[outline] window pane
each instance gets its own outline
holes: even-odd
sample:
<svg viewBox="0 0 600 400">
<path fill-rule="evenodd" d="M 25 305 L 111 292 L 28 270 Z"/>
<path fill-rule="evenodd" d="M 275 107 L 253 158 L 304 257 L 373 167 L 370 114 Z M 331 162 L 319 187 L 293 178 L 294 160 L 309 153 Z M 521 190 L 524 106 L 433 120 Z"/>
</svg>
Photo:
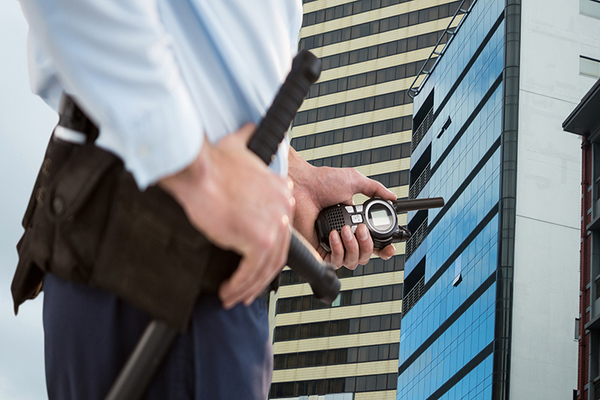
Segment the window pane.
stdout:
<svg viewBox="0 0 600 400">
<path fill-rule="evenodd" d="M 385 375 L 378 375 L 377 378 L 376 390 L 385 390 L 387 386 L 387 376 Z"/>
<path fill-rule="evenodd" d="M 378 346 L 369 346 L 369 348 L 368 353 L 369 351 L 368 360 L 371 361 L 377 361 L 378 359 Z"/>
<path fill-rule="evenodd" d="M 348 350 L 347 361 L 348 363 L 352 363 L 357 362 L 358 358 L 358 349 L 356 348 L 349 348 Z"/>
<path fill-rule="evenodd" d="M 385 344 L 386 345 L 379 345 L 378 348 L 378 359 L 381 360 L 387 360 L 389 357 L 389 345 Z"/>
<path fill-rule="evenodd" d="M 358 351 L 358 362 L 364 362 L 368 361 L 368 348 L 364 346 L 362 347 L 360 347 Z"/>
</svg>

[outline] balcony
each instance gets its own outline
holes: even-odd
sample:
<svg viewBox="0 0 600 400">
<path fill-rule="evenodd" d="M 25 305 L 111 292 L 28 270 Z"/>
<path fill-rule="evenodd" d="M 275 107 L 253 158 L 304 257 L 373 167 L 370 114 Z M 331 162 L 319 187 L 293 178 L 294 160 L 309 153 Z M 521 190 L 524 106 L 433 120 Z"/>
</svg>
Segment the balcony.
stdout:
<svg viewBox="0 0 600 400">
<path fill-rule="evenodd" d="M 423 296 L 424 292 L 424 275 L 403 299 L 402 306 L 402 314 L 405 315 L 412 308 L 413 308 L 417 301 Z"/>
<path fill-rule="evenodd" d="M 428 220 L 426 217 L 421 224 L 412 234 L 410 239 L 406 243 L 405 251 L 405 255 L 406 259 L 410 258 L 410 257 L 418 247 L 422 243 L 426 237 L 428 233 Z"/>
<path fill-rule="evenodd" d="M 410 187 L 409 192 L 409 199 L 416 199 L 422 190 L 429 181 L 431 176 L 431 163 L 428 163 L 423 171 L 415 181 Z"/>
<path fill-rule="evenodd" d="M 411 152 L 413 152 L 417 147 L 431 126 L 433 122 L 433 108 L 431 108 L 418 128 L 413 132 L 411 144 Z"/>
</svg>

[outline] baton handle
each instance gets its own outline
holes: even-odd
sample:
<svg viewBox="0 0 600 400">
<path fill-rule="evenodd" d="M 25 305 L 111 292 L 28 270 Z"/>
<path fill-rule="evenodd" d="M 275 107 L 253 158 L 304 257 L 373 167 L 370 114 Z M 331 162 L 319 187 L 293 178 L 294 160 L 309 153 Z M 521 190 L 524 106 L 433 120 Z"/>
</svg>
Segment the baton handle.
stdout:
<svg viewBox="0 0 600 400">
<path fill-rule="evenodd" d="M 141 399 L 148 387 L 151 381 L 170 349 L 178 333 L 176 329 L 164 322 L 157 319 L 153 319 L 143 333 L 134 350 L 112 386 L 105 400 L 136 400 Z"/>
<path fill-rule="evenodd" d="M 309 284 L 316 298 L 328 305 L 331 305 L 338 295 L 340 290 L 341 284 L 337 276 L 333 265 L 323 262 L 319 255 L 305 239 L 293 229 L 290 244 L 287 263 L 289 267 Z"/>
<path fill-rule="evenodd" d="M 266 164 L 270 164 L 278 148 L 311 86 L 319 78 L 321 69 L 321 62 L 315 55 L 306 50 L 301 50 L 296 56 L 293 61 L 291 70 L 278 92 L 270 107 L 248 143 L 248 148 L 263 160 Z M 287 263 L 293 271 L 309 283 L 316 298 L 329 305 L 334 301 L 340 291 L 340 283 L 335 273 L 335 268 L 331 265 L 324 262 L 312 247 L 299 233 L 292 229 L 292 233 Z"/>
<path fill-rule="evenodd" d="M 302 49 L 295 57 L 292 63 L 292 68 L 286 79 L 280 88 L 271 105 L 248 143 L 248 148 L 263 160 L 266 164 L 270 164 L 277 151 L 278 146 L 284 138 L 286 133 L 311 86 L 319 78 L 321 69 L 321 61 L 309 51 Z"/>
</svg>

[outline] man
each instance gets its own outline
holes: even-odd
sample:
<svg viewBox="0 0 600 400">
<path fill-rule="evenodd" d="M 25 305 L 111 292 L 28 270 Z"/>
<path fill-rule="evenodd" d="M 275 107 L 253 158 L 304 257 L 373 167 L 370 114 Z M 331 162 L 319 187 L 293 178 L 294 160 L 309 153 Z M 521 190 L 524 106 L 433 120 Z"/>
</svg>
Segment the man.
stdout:
<svg viewBox="0 0 600 400">
<path fill-rule="evenodd" d="M 229 1 L 200 0 L 114 1 L 20 0 L 30 27 L 30 70 L 33 89 L 56 111 L 63 92 L 72 96 L 101 131 L 95 144 L 120 156 L 142 190 L 155 183 L 176 198 L 193 226 L 219 247 L 237 252 L 243 258 L 234 274 L 219 287 L 218 296 L 203 296 L 197 304 L 187 333 L 180 336 L 149 391 L 148 399 L 263 399 L 267 396 L 273 366 L 265 303 L 259 296 L 283 268 L 290 240 L 290 223 L 317 248 L 314 222 L 320 209 L 341 202 L 351 202 L 355 192 L 395 200 L 395 194 L 353 170 L 311 167 L 284 141 L 269 169 L 245 146 L 257 123 L 270 104 L 292 63 L 303 11 L 299 0 Z M 44 280 L 44 319 L 47 385 L 50 399 L 102 399 L 149 319 L 147 315 L 107 292 L 63 280 L 49 273 Z M 367 263 L 373 251 L 372 241 L 364 224 L 353 235 L 349 227 L 331 234 L 332 253 L 319 252 L 334 265 L 350 268 Z M 67 142 L 77 140 L 75 132 L 57 128 L 54 137 Z M 386 258 L 393 256 L 394 248 L 389 245 L 378 254 Z"/>
</svg>

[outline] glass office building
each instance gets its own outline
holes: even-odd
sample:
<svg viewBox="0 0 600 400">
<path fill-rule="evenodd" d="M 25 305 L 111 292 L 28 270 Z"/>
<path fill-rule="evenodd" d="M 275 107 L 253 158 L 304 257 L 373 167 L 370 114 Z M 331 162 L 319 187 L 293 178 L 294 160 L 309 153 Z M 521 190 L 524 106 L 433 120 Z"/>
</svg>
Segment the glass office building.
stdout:
<svg viewBox="0 0 600 400">
<path fill-rule="evenodd" d="M 496 305 L 498 294 L 497 270 L 500 241 L 499 232 L 502 152 L 501 147 L 504 84 L 503 80 L 505 27 L 504 0 L 477 1 L 458 28 L 452 41 L 436 65 L 435 74 L 423 84 L 415 104 L 411 184 L 421 191 L 413 191 L 415 198 L 441 196 L 447 201 L 444 208 L 410 212 L 408 227 L 414 234 L 407 244 L 405 290 L 399 365 L 398 400 L 429 398 L 462 398 L 467 394 L 491 399 L 493 371 Z"/>
<path fill-rule="evenodd" d="M 586 79 L 576 72 L 583 44 L 598 31 L 598 25 L 582 19 L 576 0 L 554 5 L 541 1 L 484 0 L 473 2 L 457 27 L 447 30 L 451 37 L 443 50 L 435 53 L 437 62 L 422 81 L 417 81 L 408 91 L 415 96 L 409 195 L 416 198 L 443 196 L 446 202 L 443 208 L 408 213 L 408 226 L 414 235 L 406 244 L 402 329 L 400 341 L 397 400 L 430 399 L 571 399 L 576 385 L 576 347 L 573 328 L 577 313 L 579 199 L 578 194 L 579 142 L 560 136 L 561 120 L 571 101 L 577 101 Z M 598 51 L 598 42 L 587 47 Z"/>
</svg>

